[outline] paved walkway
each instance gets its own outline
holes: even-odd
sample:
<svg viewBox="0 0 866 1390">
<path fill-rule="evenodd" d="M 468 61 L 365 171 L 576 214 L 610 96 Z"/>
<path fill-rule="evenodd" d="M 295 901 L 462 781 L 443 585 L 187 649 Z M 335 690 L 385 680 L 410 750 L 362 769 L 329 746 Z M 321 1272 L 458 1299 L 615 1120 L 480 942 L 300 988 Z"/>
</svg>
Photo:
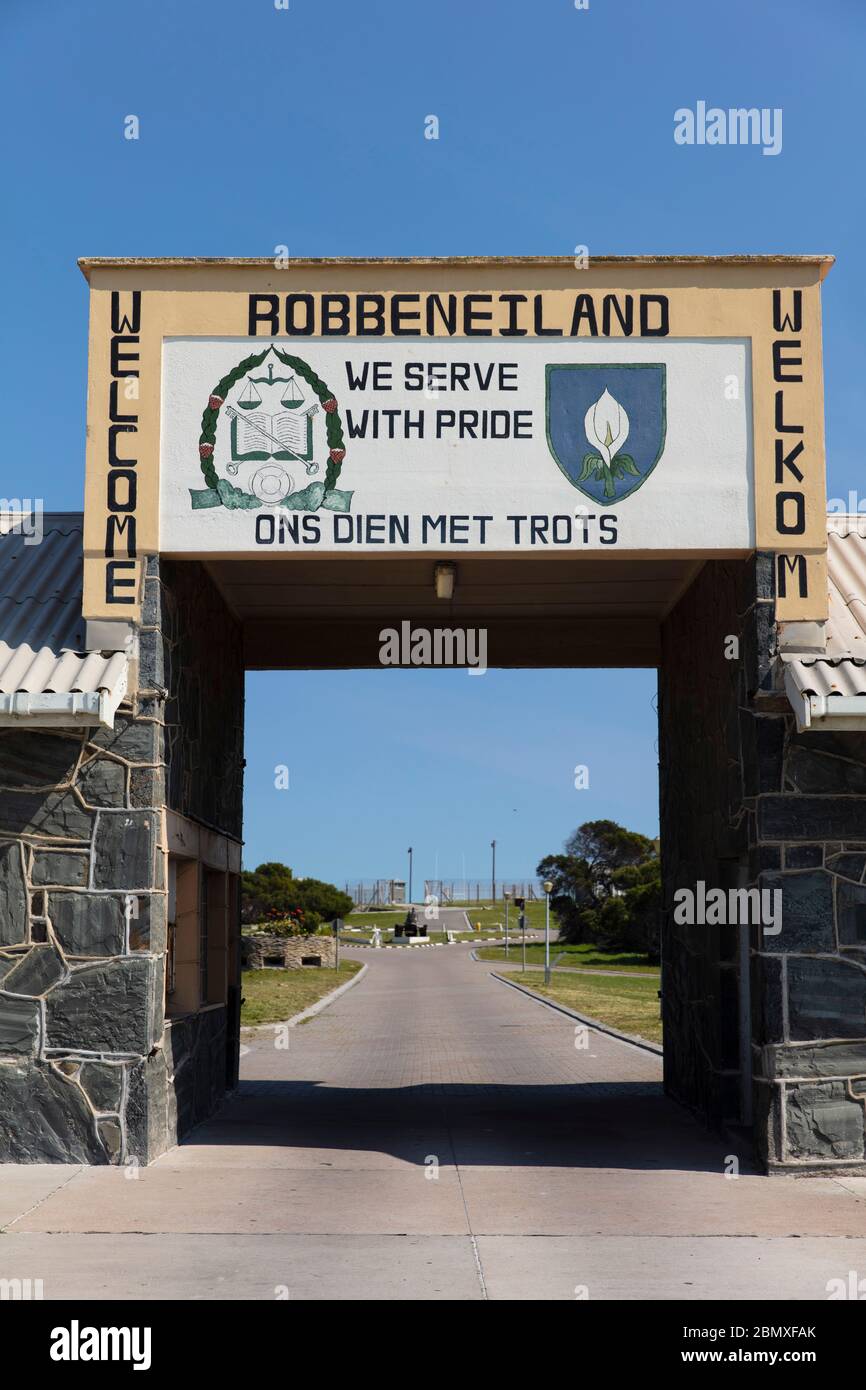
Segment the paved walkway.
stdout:
<svg viewBox="0 0 866 1390">
<path fill-rule="evenodd" d="M 723 1176 L 730 1144 L 706 1134 L 660 1093 L 660 1058 L 595 1032 L 587 1049 L 575 1048 L 574 1026 L 566 1017 L 490 978 L 491 966 L 471 960 L 469 946 L 432 951 L 356 952 L 370 967 L 364 980 L 314 1019 L 290 1031 L 287 1052 L 267 1029 L 257 1033 L 244 1057 L 241 1092 L 184 1144 L 132 1179 L 121 1170 L 42 1167 L 0 1168 L 0 1277 L 42 1277 L 47 1297 L 273 1298 L 281 1290 L 294 1299 L 572 1299 L 585 1286 L 591 1298 L 825 1298 L 827 1280 L 866 1272 L 866 1179 L 768 1179 L 744 1170 L 736 1180 Z"/>
</svg>

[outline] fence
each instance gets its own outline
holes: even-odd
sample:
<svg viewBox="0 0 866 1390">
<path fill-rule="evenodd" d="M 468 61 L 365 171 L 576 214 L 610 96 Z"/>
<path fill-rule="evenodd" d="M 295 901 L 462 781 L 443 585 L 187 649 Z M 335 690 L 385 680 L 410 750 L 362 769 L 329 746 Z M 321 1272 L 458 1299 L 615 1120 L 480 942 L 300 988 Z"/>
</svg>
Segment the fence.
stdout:
<svg viewBox="0 0 866 1390">
<path fill-rule="evenodd" d="M 381 879 L 353 883 L 345 882 L 345 891 L 352 899 L 356 908 L 380 908 L 396 904 L 401 905 L 406 902 L 406 884 L 403 880 Z"/>
<path fill-rule="evenodd" d="M 498 877 L 494 885 L 490 879 L 452 879 L 424 880 L 422 897 L 414 890 L 415 902 L 435 900 L 443 904 L 501 901 L 506 890 L 516 897 L 523 897 L 530 901 L 544 898 L 538 879 L 526 877 L 522 878 Z M 357 908 L 373 909 L 408 903 L 407 886 L 403 880 L 375 879 L 344 883 L 345 891 L 352 899 Z"/>
<path fill-rule="evenodd" d="M 543 893 L 538 880 L 533 878 L 516 879 L 496 877 L 495 885 L 490 879 L 460 880 L 425 880 L 425 898 L 435 897 L 441 903 L 455 902 L 459 903 L 466 902 L 502 901 L 506 892 L 510 892 L 513 897 L 525 897 L 528 901 L 543 898 Z"/>
</svg>

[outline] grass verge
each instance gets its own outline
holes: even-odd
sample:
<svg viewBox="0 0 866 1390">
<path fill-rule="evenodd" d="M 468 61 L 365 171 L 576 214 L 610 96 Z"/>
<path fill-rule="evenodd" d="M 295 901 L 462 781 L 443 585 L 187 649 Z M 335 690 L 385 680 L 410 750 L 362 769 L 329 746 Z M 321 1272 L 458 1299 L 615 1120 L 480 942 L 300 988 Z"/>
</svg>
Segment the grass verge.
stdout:
<svg viewBox="0 0 866 1390">
<path fill-rule="evenodd" d="M 510 977 L 556 1002 L 617 1029 L 655 1043 L 662 1042 L 662 1029 L 659 1015 L 658 984 L 656 980 L 613 976 L 553 975 L 549 986 L 545 986 L 543 972 L 533 970 L 509 972 Z"/>
<path fill-rule="evenodd" d="M 606 952 L 590 944 L 564 945 L 551 940 L 550 950 L 551 962 L 556 959 L 559 966 L 586 969 L 603 969 L 630 972 L 652 972 L 657 976 L 660 968 L 651 964 L 646 956 L 640 953 L 618 952 Z M 544 965 L 544 943 L 528 943 L 526 950 L 527 965 Z M 504 961 L 504 945 L 482 947 L 478 953 L 480 959 L 492 961 Z M 522 959 L 520 939 L 519 934 L 510 940 L 508 963 Z"/>
<path fill-rule="evenodd" d="M 384 930 L 393 928 L 399 922 L 405 922 L 407 909 L 401 911 L 361 912 L 353 912 L 343 919 L 345 927 L 355 927 L 370 928 L 378 926 Z"/>
<path fill-rule="evenodd" d="M 347 981 L 361 969 L 363 962 L 342 960 L 338 971 L 328 967 L 285 970 L 273 968 L 244 971 L 242 977 L 242 992 L 244 999 L 241 1015 L 241 1026 L 249 1026 L 286 1021 L 310 1006 Z"/>
<path fill-rule="evenodd" d="M 479 903 L 462 901 L 442 904 L 443 907 L 464 908 L 473 924 L 477 921 L 481 922 L 483 932 L 491 920 L 503 924 L 505 919 L 505 903 L 500 897 L 494 904 L 489 900 Z M 526 902 L 525 913 L 527 930 L 543 930 L 545 922 L 545 901 L 530 900 Z M 509 931 L 517 934 L 517 923 L 519 912 L 512 902 L 509 908 Z M 559 929 L 559 924 L 554 914 L 551 912 L 551 933 L 555 934 Z"/>
</svg>

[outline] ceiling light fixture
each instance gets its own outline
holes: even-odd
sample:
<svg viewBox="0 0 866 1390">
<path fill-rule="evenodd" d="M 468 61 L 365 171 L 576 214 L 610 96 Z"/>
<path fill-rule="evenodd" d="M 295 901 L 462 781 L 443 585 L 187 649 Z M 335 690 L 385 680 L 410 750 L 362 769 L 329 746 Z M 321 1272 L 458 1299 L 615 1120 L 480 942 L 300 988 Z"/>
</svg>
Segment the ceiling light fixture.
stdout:
<svg viewBox="0 0 866 1390">
<path fill-rule="evenodd" d="M 434 580 L 437 599 L 449 599 L 453 597 L 456 582 L 457 566 L 451 563 L 438 563 L 434 569 Z"/>
</svg>

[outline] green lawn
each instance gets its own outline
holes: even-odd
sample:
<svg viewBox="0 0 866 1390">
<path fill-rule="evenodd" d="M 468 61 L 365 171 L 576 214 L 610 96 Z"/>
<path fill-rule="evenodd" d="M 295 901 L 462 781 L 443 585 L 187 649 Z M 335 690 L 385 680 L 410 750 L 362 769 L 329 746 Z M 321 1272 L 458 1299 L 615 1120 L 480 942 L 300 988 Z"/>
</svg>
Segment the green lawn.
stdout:
<svg viewBox="0 0 866 1390">
<path fill-rule="evenodd" d="M 301 1012 L 350 978 L 361 969 L 362 963 L 343 959 L 338 970 L 327 967 L 316 968 L 244 970 L 242 976 L 242 992 L 244 999 L 241 1015 L 242 1026 L 282 1022 Z"/>
<path fill-rule="evenodd" d="M 490 900 L 479 902 L 456 901 L 442 906 L 464 908 L 473 924 L 480 920 L 484 932 L 488 922 L 497 922 L 504 925 L 505 917 L 505 903 L 500 897 L 495 904 Z M 543 930 L 545 922 L 545 901 L 527 901 L 525 911 L 527 930 Z M 518 910 L 512 902 L 509 907 L 509 935 L 512 930 L 517 931 Z M 551 933 L 558 932 L 559 926 L 556 917 L 551 912 Z"/>
<path fill-rule="evenodd" d="M 494 905 L 490 899 L 479 903 L 463 901 L 441 903 L 439 907 L 465 909 L 472 924 L 481 923 L 481 931 L 470 935 L 498 934 L 499 929 L 504 929 L 505 915 L 505 903 L 499 898 Z M 383 935 L 398 923 L 404 921 L 408 908 L 401 910 L 372 912 L 368 911 L 353 912 L 344 919 L 345 927 L 361 927 L 365 929 L 380 926 L 383 930 Z M 543 930 L 545 918 L 545 903 L 541 902 L 527 902 L 525 911 L 527 930 Z M 517 931 L 518 912 L 512 903 L 509 908 L 509 931 Z M 551 933 L 558 932 L 558 922 L 551 913 Z M 418 918 L 423 921 L 423 907 L 418 905 Z M 348 933 L 348 938 L 355 933 Z"/>
<path fill-rule="evenodd" d="M 374 926 L 380 926 L 383 930 L 393 928 L 397 923 L 405 920 L 407 908 L 402 911 L 361 912 L 353 912 L 343 919 L 345 927 L 361 927 L 368 928 Z"/>
<path fill-rule="evenodd" d="M 605 952 L 590 944 L 564 945 L 551 940 L 550 947 L 550 960 L 563 967 L 578 967 L 584 969 L 603 969 L 632 972 L 652 972 L 658 976 L 659 968 L 650 964 L 646 956 L 638 953 L 624 952 Z M 526 949 L 527 965 L 544 965 L 544 943 L 528 943 Z M 505 948 L 498 945 L 488 945 L 479 949 L 479 958 L 491 961 L 503 961 Z M 522 959 L 522 951 L 518 933 L 509 944 L 509 962 Z"/>
<path fill-rule="evenodd" d="M 507 971 L 518 982 L 553 1000 L 621 1031 L 659 1044 L 663 1038 L 659 1014 L 658 983 L 655 979 L 630 978 L 626 976 L 597 976 L 553 974 L 549 987 L 544 985 L 543 971 L 511 972 Z"/>
</svg>

